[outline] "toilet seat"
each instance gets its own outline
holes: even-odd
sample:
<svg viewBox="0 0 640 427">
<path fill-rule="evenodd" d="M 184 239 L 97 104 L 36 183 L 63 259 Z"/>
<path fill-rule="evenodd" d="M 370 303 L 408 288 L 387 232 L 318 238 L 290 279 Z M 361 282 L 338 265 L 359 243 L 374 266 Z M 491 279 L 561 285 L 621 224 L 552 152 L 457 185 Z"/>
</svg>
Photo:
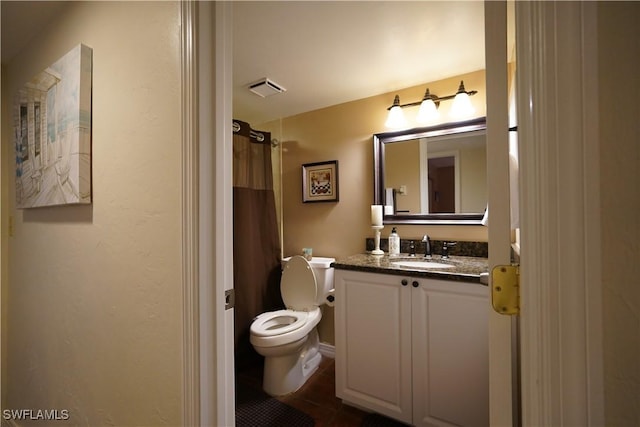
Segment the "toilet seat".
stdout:
<svg viewBox="0 0 640 427">
<path fill-rule="evenodd" d="M 289 310 L 280 310 L 276 312 L 271 312 L 263 313 L 254 320 L 250 328 L 250 342 L 255 347 L 277 347 L 293 343 L 299 340 L 305 339 L 308 335 L 317 325 L 322 317 L 320 308 L 316 307 L 312 312 L 300 312 Z M 305 319 L 300 321 L 287 332 L 281 332 L 284 328 L 271 329 L 269 335 L 263 335 L 267 329 L 261 326 L 269 323 L 271 319 L 277 319 L 278 316 L 274 316 L 274 313 L 282 313 L 286 316 L 301 316 Z"/>
<path fill-rule="evenodd" d="M 279 311 L 267 312 L 256 317 L 252 323 L 250 328 L 250 332 L 258 336 L 265 337 L 284 334 L 295 330 L 303 326 L 306 322 L 308 317 L 308 313 L 290 310 L 277 310 Z"/>
<path fill-rule="evenodd" d="M 283 301 L 288 309 L 302 312 L 306 311 L 310 311 L 317 307 L 316 299 L 317 295 L 317 282 L 312 268 L 309 262 L 303 256 L 293 256 L 287 263 L 282 274 L 280 289 Z"/>
</svg>

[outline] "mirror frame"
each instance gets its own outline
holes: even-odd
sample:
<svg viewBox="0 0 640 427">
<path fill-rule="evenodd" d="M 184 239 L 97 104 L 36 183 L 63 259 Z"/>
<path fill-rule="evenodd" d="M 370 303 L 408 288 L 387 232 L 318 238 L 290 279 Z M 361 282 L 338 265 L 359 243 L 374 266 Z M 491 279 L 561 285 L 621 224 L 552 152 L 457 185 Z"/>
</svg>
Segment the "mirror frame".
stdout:
<svg viewBox="0 0 640 427">
<path fill-rule="evenodd" d="M 398 131 L 379 133 L 373 135 L 374 162 L 374 205 L 384 205 L 385 192 L 384 185 L 385 180 L 384 159 L 385 148 L 386 144 L 414 139 L 433 137 L 482 130 L 486 130 L 486 116 L 466 121 L 454 122 L 428 127 L 421 127 Z M 471 213 L 465 214 L 445 213 L 437 214 L 403 214 L 385 215 L 383 219 L 384 224 L 444 225 L 482 225 L 481 223 L 484 213 Z"/>
</svg>

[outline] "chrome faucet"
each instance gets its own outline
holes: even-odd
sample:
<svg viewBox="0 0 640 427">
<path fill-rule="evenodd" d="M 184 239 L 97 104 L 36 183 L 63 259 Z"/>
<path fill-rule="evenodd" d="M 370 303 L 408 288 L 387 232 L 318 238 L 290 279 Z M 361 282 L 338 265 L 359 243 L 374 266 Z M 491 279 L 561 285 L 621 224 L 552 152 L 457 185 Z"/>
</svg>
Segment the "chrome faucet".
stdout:
<svg viewBox="0 0 640 427">
<path fill-rule="evenodd" d="M 431 250 L 431 245 L 429 236 L 425 234 L 422 239 L 422 241 L 424 244 L 424 258 L 429 259 L 431 259 L 432 255 Z"/>
<path fill-rule="evenodd" d="M 457 242 L 446 242 L 446 240 L 443 244 L 442 251 L 442 259 L 447 259 L 449 258 L 449 254 L 448 251 L 450 247 L 455 246 Z"/>
</svg>

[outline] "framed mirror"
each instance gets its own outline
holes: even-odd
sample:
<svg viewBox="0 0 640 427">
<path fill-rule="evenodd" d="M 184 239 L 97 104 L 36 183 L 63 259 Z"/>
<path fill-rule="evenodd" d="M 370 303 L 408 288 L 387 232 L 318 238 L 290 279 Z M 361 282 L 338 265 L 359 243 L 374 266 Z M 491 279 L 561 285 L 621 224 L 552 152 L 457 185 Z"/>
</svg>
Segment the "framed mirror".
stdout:
<svg viewBox="0 0 640 427">
<path fill-rule="evenodd" d="M 384 224 L 409 224 L 480 225 L 487 205 L 486 136 L 486 117 L 467 121 L 393 132 L 380 133 L 373 136 L 374 154 L 374 204 L 385 205 Z"/>
</svg>

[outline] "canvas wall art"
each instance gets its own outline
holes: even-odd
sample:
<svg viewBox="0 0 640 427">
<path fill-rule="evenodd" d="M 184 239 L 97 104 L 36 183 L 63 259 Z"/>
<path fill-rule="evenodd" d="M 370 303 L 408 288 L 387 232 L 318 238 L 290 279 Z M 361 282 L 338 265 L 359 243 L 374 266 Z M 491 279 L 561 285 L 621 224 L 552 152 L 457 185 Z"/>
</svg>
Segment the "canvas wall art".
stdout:
<svg viewBox="0 0 640 427">
<path fill-rule="evenodd" d="M 92 49 L 80 44 L 34 77 L 18 91 L 14 105 L 14 127 L 16 166 L 15 178 L 16 186 L 16 203 L 18 208 L 27 208 L 74 204 L 90 204 L 92 197 L 91 170 L 91 137 Z"/>
</svg>

